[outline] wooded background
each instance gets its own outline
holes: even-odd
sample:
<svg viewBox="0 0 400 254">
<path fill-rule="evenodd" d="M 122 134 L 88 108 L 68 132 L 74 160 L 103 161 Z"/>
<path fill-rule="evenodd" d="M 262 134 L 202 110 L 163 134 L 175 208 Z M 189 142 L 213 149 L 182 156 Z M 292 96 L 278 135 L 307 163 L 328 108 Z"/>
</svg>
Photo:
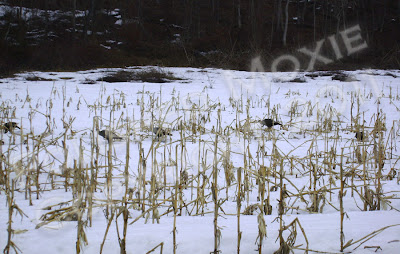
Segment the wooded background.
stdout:
<svg viewBox="0 0 400 254">
<path fill-rule="evenodd" d="M 368 43 L 368 49 L 325 66 L 317 61 L 316 69 L 396 68 L 400 68 L 400 0 L 394 0 L 253 0 L 80 0 L 10 0 L 1 2 L 2 10 L 0 20 L 0 72 L 4 75 L 23 70 L 68 70 L 133 65 L 191 66 L 217 67 L 248 70 L 252 58 L 259 55 L 268 71 L 272 61 L 282 54 L 295 54 L 299 48 L 306 47 L 313 51 L 317 41 L 357 24 L 361 27 L 363 39 Z M 328 56 L 334 54 L 328 44 L 322 48 L 321 54 Z M 300 60 L 307 66 L 309 57 Z M 345 52 L 343 44 L 338 40 L 340 48 Z"/>
</svg>

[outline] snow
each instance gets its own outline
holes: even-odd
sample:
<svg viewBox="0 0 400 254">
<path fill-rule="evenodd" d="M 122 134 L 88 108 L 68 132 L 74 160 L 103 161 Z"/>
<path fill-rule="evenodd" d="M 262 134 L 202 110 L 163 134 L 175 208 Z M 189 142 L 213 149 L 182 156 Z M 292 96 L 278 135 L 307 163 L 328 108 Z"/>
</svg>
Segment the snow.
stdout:
<svg viewBox="0 0 400 254">
<path fill-rule="evenodd" d="M 51 187 L 49 173 L 61 174 L 64 157 L 61 141 L 51 142 L 63 135 L 63 93 L 65 93 L 65 120 L 73 119 L 67 142 L 68 154 L 67 167 L 73 167 L 75 160 L 79 160 L 81 139 L 83 146 L 83 165 L 90 165 L 93 119 L 99 119 L 101 128 L 111 128 L 125 139 L 113 143 L 113 164 L 112 199 L 120 204 L 125 191 L 123 174 L 126 158 L 126 140 L 130 138 L 129 188 L 137 190 L 139 179 L 139 142 L 148 158 L 146 180 L 150 182 L 152 169 L 157 175 L 158 185 L 163 186 L 163 164 L 168 188 L 157 195 L 158 213 L 170 212 L 160 217 L 159 223 L 152 223 L 152 212 L 148 221 L 141 217 L 141 209 L 129 208 L 130 216 L 128 223 L 140 218 L 127 228 L 127 253 L 145 253 L 163 242 L 163 253 L 173 253 L 173 233 L 174 215 L 171 199 L 174 194 L 176 155 L 179 169 L 183 165 L 191 180 L 202 169 L 201 162 L 208 168 L 204 173 L 209 179 L 205 185 L 206 204 L 203 215 L 197 214 L 194 205 L 182 209 L 182 216 L 176 216 L 177 242 L 177 253 L 211 253 L 214 249 L 214 206 L 211 195 L 212 166 L 219 108 L 222 129 L 230 136 L 220 136 L 217 154 L 219 160 L 218 199 L 224 202 L 217 221 L 222 235 L 219 249 L 224 253 L 237 253 L 237 183 L 236 179 L 228 189 L 221 159 L 230 141 L 232 166 L 235 177 L 238 169 L 244 167 L 244 153 L 251 153 L 252 159 L 246 156 L 251 180 L 249 196 L 242 199 L 240 226 L 242 232 L 241 253 L 256 253 L 258 241 L 258 210 L 252 215 L 244 215 L 243 211 L 248 205 L 257 204 L 258 188 L 255 175 L 261 165 L 271 168 L 274 138 L 279 152 L 285 159 L 283 165 L 287 178 L 285 182 L 289 195 L 296 194 L 300 188 L 310 192 L 309 151 L 319 156 L 311 157 L 326 175 L 320 176 L 316 189 L 341 187 L 338 178 L 330 179 L 324 163 L 325 155 L 336 144 L 337 164 L 342 149 L 349 155 L 344 163 L 346 169 L 363 170 L 363 164 L 359 164 L 351 147 L 366 148 L 373 155 L 373 128 L 377 111 L 384 117 L 386 130 L 383 137 L 386 145 L 383 175 L 387 176 L 392 167 L 399 173 L 400 117 L 400 70 L 364 70 L 344 72 L 360 81 L 344 82 L 333 80 L 328 76 L 309 77 L 304 73 L 261 73 L 215 69 L 179 68 L 161 68 L 149 66 L 67 72 L 28 72 L 0 80 L 1 115 L 2 123 L 11 119 L 19 124 L 23 135 L 32 131 L 35 136 L 47 132 L 46 125 L 52 125 L 52 133 L 43 139 L 47 149 L 40 152 L 39 159 L 43 166 L 40 177 L 41 189 L 39 200 L 32 192 L 32 207 L 25 198 L 26 171 L 16 166 L 20 162 L 29 170 L 26 158 L 32 153 L 34 144 L 31 140 L 25 145 L 17 134 L 13 143 L 11 134 L 0 133 L 0 137 L 5 143 L 1 148 L 14 169 L 11 178 L 16 179 L 15 204 L 28 216 L 23 218 L 14 213 L 12 225 L 13 230 L 28 230 L 12 236 L 12 241 L 25 253 L 74 253 L 76 247 L 77 221 L 55 221 L 36 229 L 42 215 L 61 207 L 46 210 L 42 208 L 73 200 L 71 188 L 65 191 L 62 176 L 55 176 L 55 189 Z M 282 218 L 286 226 L 297 218 L 304 230 L 311 250 L 340 253 L 340 221 L 338 189 L 332 189 L 332 195 L 326 192 L 326 198 L 332 205 L 326 203 L 321 213 L 311 213 L 304 202 L 293 196 L 286 198 L 286 204 L 291 207 Z M 380 211 L 360 211 L 364 203 L 357 193 L 348 188 L 344 200 L 344 226 L 345 244 L 351 239 L 356 241 L 379 229 L 400 223 L 398 174 L 394 179 L 382 178 L 383 194 L 386 199 Z M 99 253 L 108 222 L 104 213 L 107 190 L 102 177 L 94 195 L 93 224 L 84 228 L 89 244 L 82 247 L 83 253 Z M 81 84 L 87 80 L 96 80 L 108 74 L 122 70 L 129 71 L 147 70 L 151 68 L 171 73 L 183 79 L 161 84 L 137 82 Z M 381 246 L 379 253 L 397 253 L 400 246 L 400 226 L 394 226 L 386 229 L 354 250 L 358 244 L 346 248 L 344 252 L 361 253 L 375 253 L 375 249 L 365 246 Z M 272 215 L 264 215 L 267 237 L 263 241 L 263 253 L 274 253 L 279 247 L 278 201 L 281 194 L 279 190 L 270 192 Z M 8 205 L 3 185 L 0 185 L 0 249 L 7 245 Z M 115 217 L 105 240 L 103 253 L 120 253 Z M 363 122 L 369 139 L 358 143 L 351 125 L 351 105 L 354 117 L 359 111 L 359 122 Z M 171 129 L 173 135 L 160 143 L 149 130 L 152 122 L 163 121 L 163 127 Z M 205 134 L 193 133 L 189 127 L 183 133 L 186 137 L 183 158 L 181 154 L 180 121 L 190 127 L 193 121 L 203 125 Z M 275 112 L 284 128 L 275 127 L 270 131 L 262 127 L 255 121 L 266 118 L 274 118 L 271 112 Z M 99 136 L 99 165 L 107 165 L 107 142 Z M 183 190 L 183 200 L 186 205 L 197 198 L 197 190 L 189 187 Z M 331 117 L 333 129 L 320 134 L 315 131 Z M 298 227 L 295 246 L 306 247 L 306 240 Z M 145 129 L 140 128 L 140 103 L 143 97 L 145 108 L 144 116 Z M 251 120 L 248 139 L 236 127 L 244 128 L 247 116 Z M 265 194 L 280 180 L 269 175 Z M 26 81 L 29 76 L 41 77 L 53 81 Z M 266 155 L 257 157 L 257 151 L 264 142 Z M 283 82 L 301 76 L 306 83 Z M 119 234 L 122 238 L 123 221 L 120 215 L 118 221 Z M 365 166 L 371 174 L 377 170 L 370 162 Z M 5 107 L 15 111 L 15 115 L 4 116 Z M 364 183 L 355 177 L 353 185 L 360 186 Z M 158 167 L 152 168 L 152 159 L 156 159 Z M 126 132 L 126 123 L 131 125 L 131 133 Z M 150 195 L 150 185 L 146 185 L 146 196 Z M 369 183 L 371 189 L 376 190 L 372 179 Z M 153 155 L 151 145 L 158 146 Z M 307 202 L 311 200 L 309 195 L 303 195 Z M 294 253 L 304 253 L 297 248 Z M 339 173 L 339 165 L 333 171 Z M 103 168 L 98 174 L 105 175 Z M 249 144 L 249 151 L 243 150 Z M 331 179 L 335 185 L 328 185 Z M 62 207 L 72 206 L 70 202 Z M 33 117 L 32 126 L 29 117 Z M 175 154 L 176 145 L 179 152 Z M 291 167 L 290 158 L 294 160 Z"/>
<path fill-rule="evenodd" d="M 15 15 L 16 17 L 16 14 L 21 13 L 21 18 L 26 21 L 29 21 L 35 18 L 39 17 L 44 19 L 46 17 L 51 21 L 55 21 L 60 18 L 64 15 L 72 16 L 72 12 L 71 11 L 65 12 L 57 10 L 45 10 L 33 8 L 20 7 L 16 6 L 16 7 L 11 6 L 6 3 L 2 2 L 0 2 L 0 16 L 4 16 L 7 13 L 11 13 Z M 87 11 L 75 10 L 75 17 L 83 17 L 87 16 Z"/>
<path fill-rule="evenodd" d="M 122 25 L 122 19 L 119 19 L 115 21 L 115 25 Z"/>
<path fill-rule="evenodd" d="M 110 50 L 112 48 L 110 46 L 106 46 L 102 44 L 100 44 L 100 46 L 106 49 Z"/>
</svg>

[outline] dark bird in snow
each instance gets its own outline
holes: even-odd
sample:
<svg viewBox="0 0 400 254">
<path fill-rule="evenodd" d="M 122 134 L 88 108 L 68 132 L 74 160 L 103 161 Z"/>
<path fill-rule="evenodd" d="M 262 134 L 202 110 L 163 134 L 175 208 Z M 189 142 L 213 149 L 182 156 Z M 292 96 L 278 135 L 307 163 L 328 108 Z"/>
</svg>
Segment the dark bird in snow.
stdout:
<svg viewBox="0 0 400 254">
<path fill-rule="evenodd" d="M 98 132 L 100 136 L 101 136 L 107 140 L 107 141 L 114 140 L 122 140 L 123 138 L 118 136 L 118 135 L 111 131 L 106 130 L 102 130 Z"/>
<path fill-rule="evenodd" d="M 273 126 L 278 125 L 282 125 L 282 124 L 278 122 L 271 119 L 266 119 L 258 121 L 264 126 L 268 126 L 266 127 L 271 128 Z"/>
<path fill-rule="evenodd" d="M 163 137 L 167 135 L 172 136 L 172 134 L 168 131 L 167 131 L 164 129 L 158 127 L 154 127 L 153 130 L 153 132 L 158 138 Z"/>
<path fill-rule="evenodd" d="M 359 141 L 364 141 L 364 133 L 362 131 L 358 131 L 357 133 L 356 131 L 355 138 Z"/>
<path fill-rule="evenodd" d="M 13 133 L 14 129 L 20 129 L 20 128 L 17 124 L 16 122 L 9 122 L 5 123 L 2 127 L 2 130 L 3 128 L 5 133 L 9 132 Z"/>
</svg>

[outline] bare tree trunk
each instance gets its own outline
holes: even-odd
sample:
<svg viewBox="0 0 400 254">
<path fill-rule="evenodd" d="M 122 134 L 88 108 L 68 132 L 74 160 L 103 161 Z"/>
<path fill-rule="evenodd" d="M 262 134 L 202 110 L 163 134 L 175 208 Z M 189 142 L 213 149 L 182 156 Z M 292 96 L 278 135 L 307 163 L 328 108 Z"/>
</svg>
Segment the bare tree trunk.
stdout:
<svg viewBox="0 0 400 254">
<path fill-rule="evenodd" d="M 400 0 L 398 3 L 398 18 L 400 18 Z"/>
<path fill-rule="evenodd" d="M 241 0 L 238 0 L 237 11 L 237 15 L 238 27 L 240 28 L 242 27 L 241 16 Z M 400 9 L 400 6 L 399 7 Z"/>
<path fill-rule="evenodd" d="M 382 32 L 384 27 L 385 20 L 386 14 L 387 1 L 385 0 L 383 1 L 383 5 L 384 4 L 382 12 L 384 14 L 380 15 L 381 17 L 380 31 Z"/>
<path fill-rule="evenodd" d="M 72 6 L 73 4 L 72 9 L 72 28 L 73 34 L 75 34 L 76 26 L 76 0 L 72 0 Z"/>
<path fill-rule="evenodd" d="M 307 3 L 306 0 L 303 4 L 303 10 L 301 16 L 301 23 L 303 24 L 306 22 L 304 22 L 306 10 L 307 8 Z"/>
<path fill-rule="evenodd" d="M 193 34 L 193 1 L 186 1 L 184 9 L 185 11 L 185 18 L 184 22 L 185 22 L 184 26 L 186 29 L 186 35 L 187 39 L 191 39 Z"/>
<path fill-rule="evenodd" d="M 277 31 L 280 31 L 281 29 L 282 19 L 281 21 L 282 15 L 281 16 L 282 8 L 282 0 L 277 0 L 277 12 L 276 10 L 277 16 L 277 21 L 276 25 Z"/>
<path fill-rule="evenodd" d="M 313 8 L 313 12 L 314 20 L 313 18 L 314 22 L 313 20 L 314 35 L 314 43 L 316 40 L 316 1 L 314 1 Z"/>
<path fill-rule="evenodd" d="M 253 40 L 256 41 L 256 30 L 257 23 L 255 9 L 255 5 L 254 1 L 256 0 L 251 0 L 250 3 L 250 10 L 249 15 L 250 13 L 251 27 L 251 31 L 253 36 Z"/>
<path fill-rule="evenodd" d="M 219 7 L 220 3 L 219 5 L 219 0 L 212 0 L 212 9 L 214 18 L 217 24 L 218 22 L 219 24 Z"/>
<path fill-rule="evenodd" d="M 201 10 L 200 6 L 200 2 L 201 1 L 197 0 L 195 4 L 196 12 L 197 25 L 196 29 L 197 37 L 200 38 L 201 36 L 201 16 L 200 12 Z"/>
<path fill-rule="evenodd" d="M 286 46 L 287 42 L 286 44 L 288 23 L 288 18 L 289 14 L 288 12 L 289 0 L 287 0 L 285 10 L 285 23 L 283 37 L 283 46 Z"/>
<path fill-rule="evenodd" d="M 92 23 L 94 22 L 95 10 L 96 0 L 91 0 L 91 3 L 89 13 L 90 18 Z"/>
<path fill-rule="evenodd" d="M 138 1 L 137 6 L 137 16 L 139 20 L 140 23 L 142 23 L 142 18 L 143 14 L 142 16 L 143 10 L 142 12 L 143 6 L 142 0 L 138 0 L 137 3 Z"/>
</svg>

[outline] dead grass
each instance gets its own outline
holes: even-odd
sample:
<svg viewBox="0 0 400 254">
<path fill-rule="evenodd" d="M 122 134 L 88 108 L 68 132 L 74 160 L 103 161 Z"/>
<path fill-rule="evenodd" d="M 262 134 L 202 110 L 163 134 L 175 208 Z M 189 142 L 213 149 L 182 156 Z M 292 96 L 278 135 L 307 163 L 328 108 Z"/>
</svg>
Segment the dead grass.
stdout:
<svg viewBox="0 0 400 254">
<path fill-rule="evenodd" d="M 167 72 L 160 69 L 152 68 L 152 69 L 141 71 L 136 73 L 137 81 L 147 82 L 156 83 L 162 83 L 171 82 L 177 80 L 184 80 L 181 78 L 177 77 L 171 72 Z"/>
<path fill-rule="evenodd" d="M 90 84 L 90 85 L 98 83 L 97 82 L 97 81 L 92 79 L 86 78 L 84 78 L 86 79 L 82 81 L 81 84 Z"/>
<path fill-rule="evenodd" d="M 110 83 L 121 82 L 137 82 L 160 83 L 165 83 L 183 79 L 175 76 L 172 72 L 168 72 L 158 68 L 151 68 L 146 70 L 132 71 L 127 71 L 123 70 L 115 72 L 103 77 L 98 79 L 98 81 L 102 81 Z"/>
<path fill-rule="evenodd" d="M 0 165 L 0 184 L 7 196 L 9 219 L 7 248 L 12 249 L 13 215 L 17 207 L 14 197 L 16 180 L 22 179 L 25 184 L 20 191 L 25 191 L 31 205 L 33 198 L 41 199 L 41 192 L 62 189 L 72 192 L 72 200 L 53 205 L 55 210 L 48 212 L 41 217 L 37 227 L 41 227 L 56 221 L 77 221 L 77 254 L 86 243 L 85 227 L 92 226 L 93 193 L 103 186 L 105 198 L 96 202 L 96 206 L 102 207 L 108 223 L 101 249 L 109 230 L 119 216 L 123 216 L 124 226 L 120 230 L 117 223 L 121 253 L 125 253 L 126 236 L 129 225 L 144 217 L 146 221 L 158 222 L 166 215 L 173 212 L 174 220 L 172 227 L 173 252 L 179 249 L 176 218 L 183 215 L 192 216 L 214 213 L 214 253 L 220 253 L 220 240 L 224 233 L 219 226 L 218 218 L 222 215 L 229 216 L 223 210 L 228 197 L 235 196 L 237 204 L 236 214 L 238 223 L 237 230 L 237 249 L 239 254 L 241 240 L 240 215 L 257 215 L 258 229 L 257 245 L 260 254 L 267 234 L 267 225 L 263 216 L 273 213 L 279 226 L 279 250 L 275 253 L 282 253 L 301 248 L 296 243 L 297 235 L 301 232 L 308 251 L 308 240 L 299 220 L 295 219 L 288 224 L 283 216 L 292 212 L 313 213 L 323 213 L 326 206 L 339 213 L 341 252 L 349 247 L 351 242 L 345 243 L 344 218 L 348 208 L 343 205 L 343 200 L 351 195 L 360 201 L 362 211 L 381 210 L 381 206 L 391 207 L 390 201 L 393 197 L 384 193 L 382 181 L 387 178 L 394 178 L 398 170 L 396 165 L 391 166 L 390 172 L 384 171 L 390 161 L 388 151 L 395 149 L 396 141 L 392 135 L 385 138 L 385 114 L 375 114 L 370 121 L 376 137 L 371 137 L 371 141 L 357 139 L 353 137 L 338 144 L 339 136 L 345 132 L 339 125 L 332 124 L 334 118 L 340 120 L 344 118 L 333 111 L 319 118 L 315 128 L 300 127 L 305 142 L 310 144 L 307 152 L 302 145 L 290 151 L 281 151 L 276 141 L 285 142 L 277 129 L 253 131 L 249 123 L 254 120 L 249 112 L 250 105 L 265 105 L 264 99 L 248 99 L 247 104 L 243 97 L 231 101 L 232 113 L 247 112 L 247 118 L 223 127 L 222 108 L 226 107 L 208 99 L 203 110 L 193 103 L 190 109 L 190 120 L 181 121 L 170 141 L 162 142 L 155 139 L 150 141 L 150 147 L 143 145 L 144 139 L 154 137 L 142 133 L 146 131 L 144 120 L 154 115 L 162 100 L 161 96 L 143 91 L 137 105 L 140 110 L 140 126 L 137 130 L 132 120 L 126 119 L 126 133 L 132 133 L 124 139 L 126 143 L 126 158 L 113 154 L 113 142 L 109 142 L 101 149 L 97 133 L 101 121 L 107 121 L 110 126 L 118 126 L 113 114 L 120 109 L 122 97 L 105 100 L 100 94 L 100 104 L 89 106 L 97 109 L 112 108 L 108 121 L 96 115 L 91 126 L 90 148 L 86 154 L 81 137 L 79 148 L 79 158 L 68 164 L 69 155 L 67 141 L 75 136 L 74 117 L 68 115 L 66 110 L 70 103 L 64 87 L 61 92 L 55 88 L 54 93 L 62 94 L 63 111 L 62 118 L 64 131 L 55 137 L 37 136 L 32 133 L 25 137 L 32 142 L 20 143 L 22 151 L 29 148 L 32 152 L 32 160 L 21 156 L 17 163 L 9 159 L 17 147 L 0 145 L 0 153 L 4 156 Z M 166 82 L 180 79 L 162 69 L 153 68 L 145 70 L 128 70 L 115 72 L 110 75 L 112 82 Z M 44 164 L 39 158 L 39 154 L 55 144 L 64 151 L 64 159 L 58 159 L 61 172 L 55 176 L 51 166 Z M 351 130 L 364 131 L 365 127 L 359 100 L 351 102 Z M 155 119 L 152 123 L 168 124 L 163 115 L 170 110 L 180 112 L 179 101 L 173 96 L 167 111 L 162 113 L 159 120 Z M 198 171 L 187 172 L 192 166 L 185 158 L 191 157 L 186 146 L 198 142 L 198 149 L 192 153 Z M 113 184 L 121 179 L 124 175 L 124 188 L 119 197 L 113 198 Z M 48 120 L 48 129 L 54 121 L 51 102 L 43 114 Z M 0 115 L 5 119 L 16 114 L 13 107 L 2 107 Z M 320 115 L 312 105 L 310 109 L 294 103 L 291 110 L 297 112 L 312 110 Z M 260 106 L 275 118 L 279 119 L 276 106 Z M 137 178 L 129 178 L 132 158 L 139 158 L 133 165 L 137 170 Z M 297 187 L 294 182 L 298 176 L 308 178 L 306 185 Z M 250 193 L 257 193 L 257 203 L 251 202 Z M 243 149 L 238 150 L 237 138 L 243 139 Z M 324 140 L 326 145 L 319 147 L 315 145 L 317 139 Z M 142 211 L 135 219 L 131 218 L 132 210 Z M 167 180 L 167 166 L 175 177 Z M 216 135 L 213 139 L 203 140 L 204 134 Z M 234 152 L 236 157 L 243 159 L 234 163 L 231 156 Z M 29 117 L 31 127 L 36 119 L 32 113 Z M 17 169 L 20 179 L 10 178 Z M 216 121 L 212 126 L 206 125 L 214 116 Z M 35 102 L 27 98 L 27 102 L 32 109 Z M 299 150 L 300 155 L 289 155 Z M 392 159 L 400 161 L 395 153 Z M 331 198 L 338 195 L 339 201 Z M 358 98 L 357 93 L 350 98 Z M 326 127 L 323 123 L 329 123 L 330 127 Z M 84 80 L 89 83 L 97 81 Z M 202 114 L 209 113 L 207 118 Z"/>
<path fill-rule="evenodd" d="M 36 75 L 30 75 L 25 78 L 28 81 L 55 81 L 55 79 L 52 79 L 40 77 Z"/>
</svg>

